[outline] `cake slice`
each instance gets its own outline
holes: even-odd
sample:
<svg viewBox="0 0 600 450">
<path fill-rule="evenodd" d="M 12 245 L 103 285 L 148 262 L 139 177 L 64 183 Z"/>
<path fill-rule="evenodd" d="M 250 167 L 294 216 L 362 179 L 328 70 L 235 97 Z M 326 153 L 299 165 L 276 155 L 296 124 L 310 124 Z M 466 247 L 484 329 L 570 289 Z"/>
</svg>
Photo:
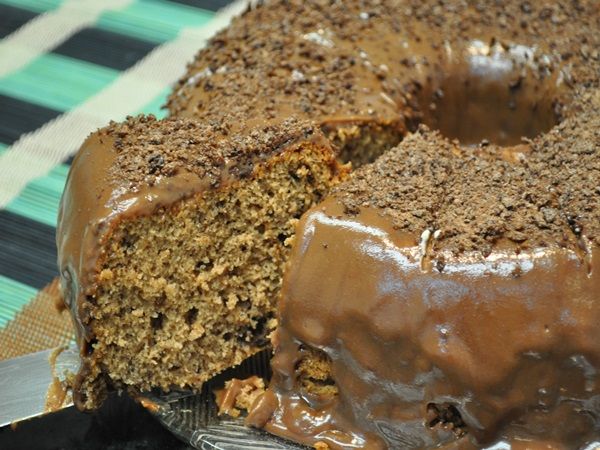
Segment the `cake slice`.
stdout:
<svg viewBox="0 0 600 450">
<path fill-rule="evenodd" d="M 102 128 L 87 139 L 73 162 L 61 203 L 57 237 L 63 296 L 74 317 L 83 364 L 73 384 L 76 404 L 80 409 L 93 409 L 101 403 L 108 388 L 142 391 L 158 388 L 167 391 L 175 387 L 197 389 L 209 378 L 264 348 L 275 325 L 275 304 L 280 287 L 282 266 L 289 252 L 289 240 L 298 218 L 327 192 L 347 170 L 336 162 L 330 143 L 310 123 L 289 121 L 233 134 L 215 125 L 205 125 L 190 119 L 159 120 L 142 116 Z"/>
</svg>

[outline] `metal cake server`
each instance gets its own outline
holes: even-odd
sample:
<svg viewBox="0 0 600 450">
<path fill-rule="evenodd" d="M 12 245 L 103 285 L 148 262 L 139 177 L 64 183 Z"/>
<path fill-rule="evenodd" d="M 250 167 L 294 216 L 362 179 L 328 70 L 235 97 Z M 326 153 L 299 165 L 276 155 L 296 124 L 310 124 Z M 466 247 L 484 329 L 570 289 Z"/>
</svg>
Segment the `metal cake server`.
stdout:
<svg viewBox="0 0 600 450">
<path fill-rule="evenodd" d="M 225 381 L 232 378 L 245 378 L 255 374 L 266 378 L 270 377 L 269 352 L 263 352 L 247 360 L 238 367 L 229 370 L 205 383 L 200 394 L 194 394 L 190 392 L 150 393 L 138 399 L 163 425 L 182 440 L 198 449 L 223 450 L 259 450 L 266 449 L 295 450 L 305 448 L 244 425 L 243 419 L 219 418 L 213 394 L 214 389 L 222 387 Z M 7 360 L 0 361 L 0 428 L 73 405 L 70 396 L 63 401 L 48 408 L 48 395 L 57 379 L 62 382 L 68 373 L 76 373 L 80 362 L 78 350 L 72 347 L 61 351 L 47 350 Z"/>
<path fill-rule="evenodd" d="M 69 395 L 58 401 L 49 397 L 52 393 L 52 387 L 60 390 L 60 384 L 69 372 L 76 373 L 79 366 L 79 352 L 73 348 L 66 349 L 52 349 L 38 352 L 11 359 L 0 361 L 0 427 L 38 416 L 73 405 Z"/>
</svg>

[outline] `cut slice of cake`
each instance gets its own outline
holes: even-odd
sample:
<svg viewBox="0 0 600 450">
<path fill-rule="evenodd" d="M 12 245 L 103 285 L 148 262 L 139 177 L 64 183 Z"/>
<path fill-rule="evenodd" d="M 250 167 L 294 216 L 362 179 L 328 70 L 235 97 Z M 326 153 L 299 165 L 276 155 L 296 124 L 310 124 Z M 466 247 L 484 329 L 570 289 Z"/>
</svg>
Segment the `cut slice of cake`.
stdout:
<svg viewBox="0 0 600 450">
<path fill-rule="evenodd" d="M 167 391 L 175 387 L 198 389 L 205 380 L 264 348 L 275 325 L 275 304 L 280 287 L 282 266 L 289 252 L 289 239 L 299 216 L 322 198 L 347 170 L 336 162 L 333 150 L 320 131 L 308 123 L 289 121 L 236 134 L 188 119 L 159 120 L 142 116 L 98 130 L 86 140 L 72 165 L 61 204 L 57 237 L 63 294 L 76 322 L 83 363 L 74 383 L 75 401 L 80 408 L 89 409 L 101 404 L 107 388 L 142 390 L 157 388 Z"/>
</svg>

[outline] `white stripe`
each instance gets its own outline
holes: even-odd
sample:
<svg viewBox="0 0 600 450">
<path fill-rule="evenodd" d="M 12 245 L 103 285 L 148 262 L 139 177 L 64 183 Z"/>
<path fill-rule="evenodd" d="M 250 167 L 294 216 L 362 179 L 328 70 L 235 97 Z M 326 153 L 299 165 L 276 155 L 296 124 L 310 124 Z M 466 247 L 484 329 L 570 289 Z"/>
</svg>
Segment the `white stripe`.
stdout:
<svg viewBox="0 0 600 450">
<path fill-rule="evenodd" d="M 0 77 L 3 77 L 20 69 L 36 58 L 61 44 L 74 34 L 84 28 L 93 24 L 104 10 L 123 8 L 135 0 L 67 0 L 57 9 L 41 15 L 33 19 L 11 34 L 0 41 Z"/>
<path fill-rule="evenodd" d="M 155 49 L 104 89 L 71 111 L 49 122 L 36 131 L 24 135 L 13 145 L 0 155 L 0 208 L 5 207 L 32 179 L 45 175 L 55 166 L 75 152 L 89 133 L 107 124 L 109 120 L 122 120 L 128 115 L 140 110 L 179 78 L 185 69 L 185 65 L 215 32 L 227 25 L 233 16 L 243 12 L 247 4 L 247 0 L 238 0 L 222 10 L 205 26 L 183 29 L 178 38 Z"/>
</svg>

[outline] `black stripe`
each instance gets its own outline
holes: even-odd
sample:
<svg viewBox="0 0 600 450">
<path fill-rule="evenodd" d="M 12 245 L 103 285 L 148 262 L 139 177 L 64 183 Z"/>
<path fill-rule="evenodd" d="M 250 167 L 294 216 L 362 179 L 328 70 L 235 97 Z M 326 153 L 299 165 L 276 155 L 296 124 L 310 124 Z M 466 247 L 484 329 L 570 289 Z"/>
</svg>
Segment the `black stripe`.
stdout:
<svg viewBox="0 0 600 450">
<path fill-rule="evenodd" d="M 5 210 L 0 210 L 0 269 L 0 274 L 7 277 L 38 289 L 44 288 L 57 275 L 57 255 L 55 243 L 55 228 L 12 213 Z"/>
<path fill-rule="evenodd" d="M 227 5 L 233 2 L 233 0 L 169 0 L 169 1 L 194 7 L 212 11 L 217 11 Z"/>
<path fill-rule="evenodd" d="M 75 156 L 76 155 L 72 155 L 67 158 L 67 159 L 63 161 L 63 163 L 70 166 L 71 165 L 72 165 L 73 160 Z"/>
<path fill-rule="evenodd" d="M 152 50 L 156 45 L 146 41 L 134 38 L 121 34 L 95 28 L 85 28 L 72 36 L 62 44 L 53 50 L 54 53 L 63 55 L 122 71 L 130 67 Z"/>
<path fill-rule="evenodd" d="M 3 38 L 13 32 L 32 19 L 38 15 L 33 12 L 18 8 L 6 5 L 0 5 L 0 38 Z"/>
<path fill-rule="evenodd" d="M 7 145 L 11 144 L 18 139 L 21 134 L 35 130 L 47 122 L 61 114 L 61 112 L 38 105 L 6 96 L 0 94 L 0 142 Z"/>
</svg>

